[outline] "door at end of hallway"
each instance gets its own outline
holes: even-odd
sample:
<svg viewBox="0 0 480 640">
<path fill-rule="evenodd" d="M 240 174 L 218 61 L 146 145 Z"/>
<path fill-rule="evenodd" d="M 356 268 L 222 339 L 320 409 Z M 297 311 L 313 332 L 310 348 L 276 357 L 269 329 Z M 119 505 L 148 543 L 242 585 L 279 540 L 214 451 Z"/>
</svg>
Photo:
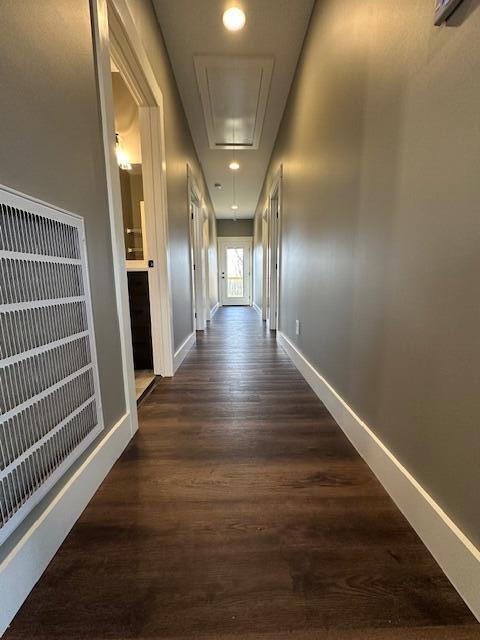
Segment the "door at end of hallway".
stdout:
<svg viewBox="0 0 480 640">
<path fill-rule="evenodd" d="M 252 238 L 248 237 L 233 238 L 231 237 L 224 237 L 218 239 L 219 267 L 219 284 L 220 302 L 223 306 L 238 305 L 248 306 L 252 305 L 251 294 Z"/>
</svg>

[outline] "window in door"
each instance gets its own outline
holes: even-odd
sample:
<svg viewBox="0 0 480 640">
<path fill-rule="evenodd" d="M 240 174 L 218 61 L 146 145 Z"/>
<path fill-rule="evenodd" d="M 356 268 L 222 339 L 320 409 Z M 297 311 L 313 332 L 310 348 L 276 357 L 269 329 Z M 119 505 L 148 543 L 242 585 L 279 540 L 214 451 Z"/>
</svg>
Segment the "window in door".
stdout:
<svg viewBox="0 0 480 640">
<path fill-rule="evenodd" d="M 227 294 L 229 298 L 244 298 L 244 250 L 241 246 L 236 248 L 227 248 Z"/>
</svg>

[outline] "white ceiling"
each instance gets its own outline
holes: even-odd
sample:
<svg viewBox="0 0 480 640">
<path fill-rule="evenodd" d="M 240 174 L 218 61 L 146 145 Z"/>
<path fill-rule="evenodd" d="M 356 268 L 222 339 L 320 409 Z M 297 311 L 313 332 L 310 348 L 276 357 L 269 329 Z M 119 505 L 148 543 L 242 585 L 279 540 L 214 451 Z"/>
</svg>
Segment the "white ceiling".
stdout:
<svg viewBox="0 0 480 640">
<path fill-rule="evenodd" d="M 227 166 L 234 156 L 241 166 L 235 174 L 236 198 L 239 208 L 235 215 L 239 218 L 253 217 L 303 42 L 314 0 L 239 0 L 235 2 L 220 0 L 153 0 L 160 26 L 164 36 L 196 148 L 208 185 L 217 218 L 234 218 L 231 207 L 233 196 L 232 173 Z M 273 71 L 263 124 L 257 148 L 232 150 L 210 148 L 204 111 L 194 63 L 210 61 L 210 69 L 231 65 L 241 68 L 244 63 L 239 57 L 259 58 L 262 65 L 267 58 L 273 59 Z M 222 101 L 216 105 L 224 120 L 228 121 L 229 114 L 225 112 L 238 98 L 250 106 L 255 96 L 253 87 L 245 86 L 245 74 L 239 74 L 238 86 L 232 79 L 227 83 L 216 76 Z M 228 32 L 222 24 L 222 12 L 231 5 L 242 7 L 246 14 L 246 26 L 241 32 Z M 256 89 L 260 105 L 263 96 L 259 93 L 261 85 L 257 80 Z M 216 181 L 222 184 L 221 191 L 214 187 Z M 251 73 L 253 84 L 258 74 Z M 231 118 L 237 117 L 238 113 L 231 113 Z M 246 113 L 244 121 L 251 115 Z M 209 59 L 204 56 L 216 56 Z"/>
</svg>

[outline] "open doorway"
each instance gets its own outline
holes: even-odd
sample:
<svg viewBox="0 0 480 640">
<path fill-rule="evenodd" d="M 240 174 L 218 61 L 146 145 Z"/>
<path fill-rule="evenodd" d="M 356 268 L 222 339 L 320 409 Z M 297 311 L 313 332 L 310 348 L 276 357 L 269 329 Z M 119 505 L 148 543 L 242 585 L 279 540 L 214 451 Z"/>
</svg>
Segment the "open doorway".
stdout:
<svg viewBox="0 0 480 640">
<path fill-rule="evenodd" d="M 155 380 L 152 335 L 152 317 L 150 300 L 144 192 L 142 164 L 142 149 L 140 132 L 139 109 L 118 67 L 112 57 L 111 64 L 116 147 L 116 153 L 120 182 L 128 292 L 135 378 L 135 387 L 137 402 L 146 393 Z"/>
<path fill-rule="evenodd" d="M 265 303 L 265 313 L 268 328 L 273 331 L 278 329 L 279 325 L 280 265 L 281 256 L 280 251 L 281 244 L 280 239 L 281 207 L 282 183 L 282 168 L 280 168 L 273 182 L 269 197 L 269 204 L 267 213 L 266 236 L 266 264 L 264 297 Z"/>
<path fill-rule="evenodd" d="M 189 199 L 189 229 L 192 285 L 192 314 L 193 330 L 202 331 L 206 329 L 206 324 L 209 319 L 208 310 L 209 287 L 208 282 L 208 259 L 209 235 L 208 216 L 196 182 L 189 167 L 187 167 L 187 176 Z"/>
</svg>

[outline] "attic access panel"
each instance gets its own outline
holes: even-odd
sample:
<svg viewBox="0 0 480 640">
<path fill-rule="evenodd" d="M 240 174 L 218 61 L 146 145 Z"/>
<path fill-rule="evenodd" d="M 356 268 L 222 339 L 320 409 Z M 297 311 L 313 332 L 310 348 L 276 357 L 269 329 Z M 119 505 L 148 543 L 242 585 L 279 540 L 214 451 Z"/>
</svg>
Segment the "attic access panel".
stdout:
<svg viewBox="0 0 480 640">
<path fill-rule="evenodd" d="M 268 100 L 274 63 L 271 57 L 195 56 L 194 61 L 210 149 L 258 149 L 260 142 Z"/>
</svg>

